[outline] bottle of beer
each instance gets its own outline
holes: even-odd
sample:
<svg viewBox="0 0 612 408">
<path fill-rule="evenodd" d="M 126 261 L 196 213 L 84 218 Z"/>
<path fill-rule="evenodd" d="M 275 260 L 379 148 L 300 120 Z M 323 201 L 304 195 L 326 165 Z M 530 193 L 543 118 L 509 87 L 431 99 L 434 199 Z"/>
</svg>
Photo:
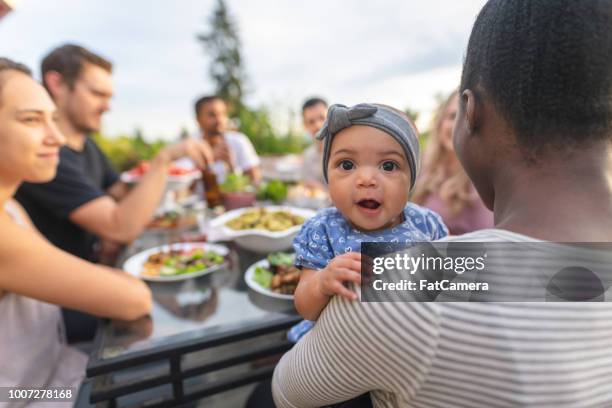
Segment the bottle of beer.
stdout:
<svg viewBox="0 0 612 408">
<path fill-rule="evenodd" d="M 221 193 L 217 180 L 216 175 L 210 168 L 205 168 L 207 169 L 202 170 L 202 178 L 204 186 L 204 197 L 207 203 L 209 209 L 213 209 L 218 206 L 223 204 Z"/>
</svg>

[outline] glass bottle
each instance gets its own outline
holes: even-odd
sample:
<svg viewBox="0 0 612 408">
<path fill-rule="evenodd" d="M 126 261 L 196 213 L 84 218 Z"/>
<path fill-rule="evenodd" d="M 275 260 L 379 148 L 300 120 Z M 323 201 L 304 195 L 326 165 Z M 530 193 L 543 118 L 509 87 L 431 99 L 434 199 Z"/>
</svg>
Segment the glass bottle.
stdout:
<svg viewBox="0 0 612 408">
<path fill-rule="evenodd" d="M 202 178 L 204 186 L 204 197 L 207 203 L 209 209 L 213 209 L 223 203 L 222 201 L 221 192 L 217 180 L 216 174 L 209 168 L 202 170 Z"/>
</svg>

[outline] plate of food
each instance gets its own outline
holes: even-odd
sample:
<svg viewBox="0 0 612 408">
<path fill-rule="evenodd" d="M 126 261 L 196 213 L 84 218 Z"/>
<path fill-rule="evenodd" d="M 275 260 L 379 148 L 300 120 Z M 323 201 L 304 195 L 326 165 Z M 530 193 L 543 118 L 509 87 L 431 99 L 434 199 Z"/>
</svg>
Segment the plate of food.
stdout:
<svg viewBox="0 0 612 408">
<path fill-rule="evenodd" d="M 184 187 L 201 178 L 201 173 L 198 169 L 180 166 L 173 162 L 168 169 L 167 186 L 169 190 L 175 190 Z M 135 167 L 120 174 L 120 180 L 125 183 L 130 184 L 138 183 L 144 174 L 148 171 L 150 164 L 146 161 L 142 161 Z"/>
<path fill-rule="evenodd" d="M 185 228 L 196 225 L 196 218 L 195 214 L 187 212 L 178 207 L 176 209 L 165 211 L 155 216 L 151 222 L 147 226 L 147 230 L 163 230 Z"/>
<path fill-rule="evenodd" d="M 171 282 L 189 279 L 204 275 L 224 268 L 227 264 L 228 248 L 222 245 L 203 243 L 178 243 L 151 248 L 134 255 L 125 261 L 122 268 L 128 273 L 147 281 L 158 282 Z"/>
<path fill-rule="evenodd" d="M 245 282 L 251 289 L 259 293 L 273 298 L 287 300 L 293 300 L 295 290 L 300 279 L 301 271 L 294 266 L 294 254 L 280 252 L 271 254 L 265 259 L 257 262 L 249 267 L 245 274 Z"/>
<path fill-rule="evenodd" d="M 297 234 L 305 220 L 317 214 L 313 210 L 295 207 L 279 206 L 265 206 L 263 207 L 255 207 L 243 208 L 230 211 L 214 219 L 210 223 L 211 228 L 218 230 L 220 234 L 228 239 L 233 240 L 242 247 L 256 252 L 265 253 L 281 251 L 289 249 L 293 239 Z"/>
</svg>

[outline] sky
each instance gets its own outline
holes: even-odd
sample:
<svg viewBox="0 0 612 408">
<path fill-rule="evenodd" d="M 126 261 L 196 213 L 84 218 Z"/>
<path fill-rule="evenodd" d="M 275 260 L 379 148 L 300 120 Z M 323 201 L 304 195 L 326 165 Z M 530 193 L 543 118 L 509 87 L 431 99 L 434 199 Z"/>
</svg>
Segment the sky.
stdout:
<svg viewBox="0 0 612 408">
<path fill-rule="evenodd" d="M 402 109 L 408 107 L 421 113 L 419 128 L 426 128 L 439 95 L 450 93 L 459 83 L 462 61 L 473 21 L 485 0 L 382 0 L 375 2 L 363 0 L 310 0 L 306 2 L 283 0 L 225 0 L 238 26 L 247 76 L 248 104 L 254 106 L 265 105 L 272 111 L 274 122 L 281 132 L 290 124 L 289 111 L 299 113 L 304 99 L 313 95 L 322 96 L 332 103 L 356 104 L 362 102 L 384 103 Z M 103 132 L 108 135 L 131 133 L 139 127 L 149 139 L 177 137 L 181 129 L 196 130 L 192 106 L 197 97 L 215 90 L 208 76 L 209 57 L 195 35 L 206 32 L 216 0 L 181 0 L 173 2 L 165 0 L 19 0 L 15 11 L 0 21 L 0 55 L 24 62 L 32 68 L 38 77 L 40 61 L 54 47 L 68 42 L 80 44 L 110 59 L 115 64 L 113 77 L 115 90 L 111 111 L 104 118 Z"/>
</svg>

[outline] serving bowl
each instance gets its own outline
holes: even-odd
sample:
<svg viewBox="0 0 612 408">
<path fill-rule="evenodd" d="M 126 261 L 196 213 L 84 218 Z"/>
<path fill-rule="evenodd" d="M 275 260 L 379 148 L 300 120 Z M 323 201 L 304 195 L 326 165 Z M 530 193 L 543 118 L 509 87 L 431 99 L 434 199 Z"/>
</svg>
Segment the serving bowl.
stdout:
<svg viewBox="0 0 612 408">
<path fill-rule="evenodd" d="M 266 253 L 282 251 L 290 249 L 294 238 L 300 230 L 302 225 L 296 225 L 281 231 L 272 231 L 260 229 L 250 229 L 236 230 L 227 226 L 226 223 L 251 210 L 262 208 L 269 212 L 284 211 L 303 217 L 306 220 L 317 214 L 314 210 L 296 207 L 286 206 L 264 206 L 260 207 L 250 207 L 233 210 L 217 217 L 210 222 L 210 228 L 214 229 L 227 240 L 233 240 L 241 247 L 248 250 L 259 253 Z"/>
</svg>

